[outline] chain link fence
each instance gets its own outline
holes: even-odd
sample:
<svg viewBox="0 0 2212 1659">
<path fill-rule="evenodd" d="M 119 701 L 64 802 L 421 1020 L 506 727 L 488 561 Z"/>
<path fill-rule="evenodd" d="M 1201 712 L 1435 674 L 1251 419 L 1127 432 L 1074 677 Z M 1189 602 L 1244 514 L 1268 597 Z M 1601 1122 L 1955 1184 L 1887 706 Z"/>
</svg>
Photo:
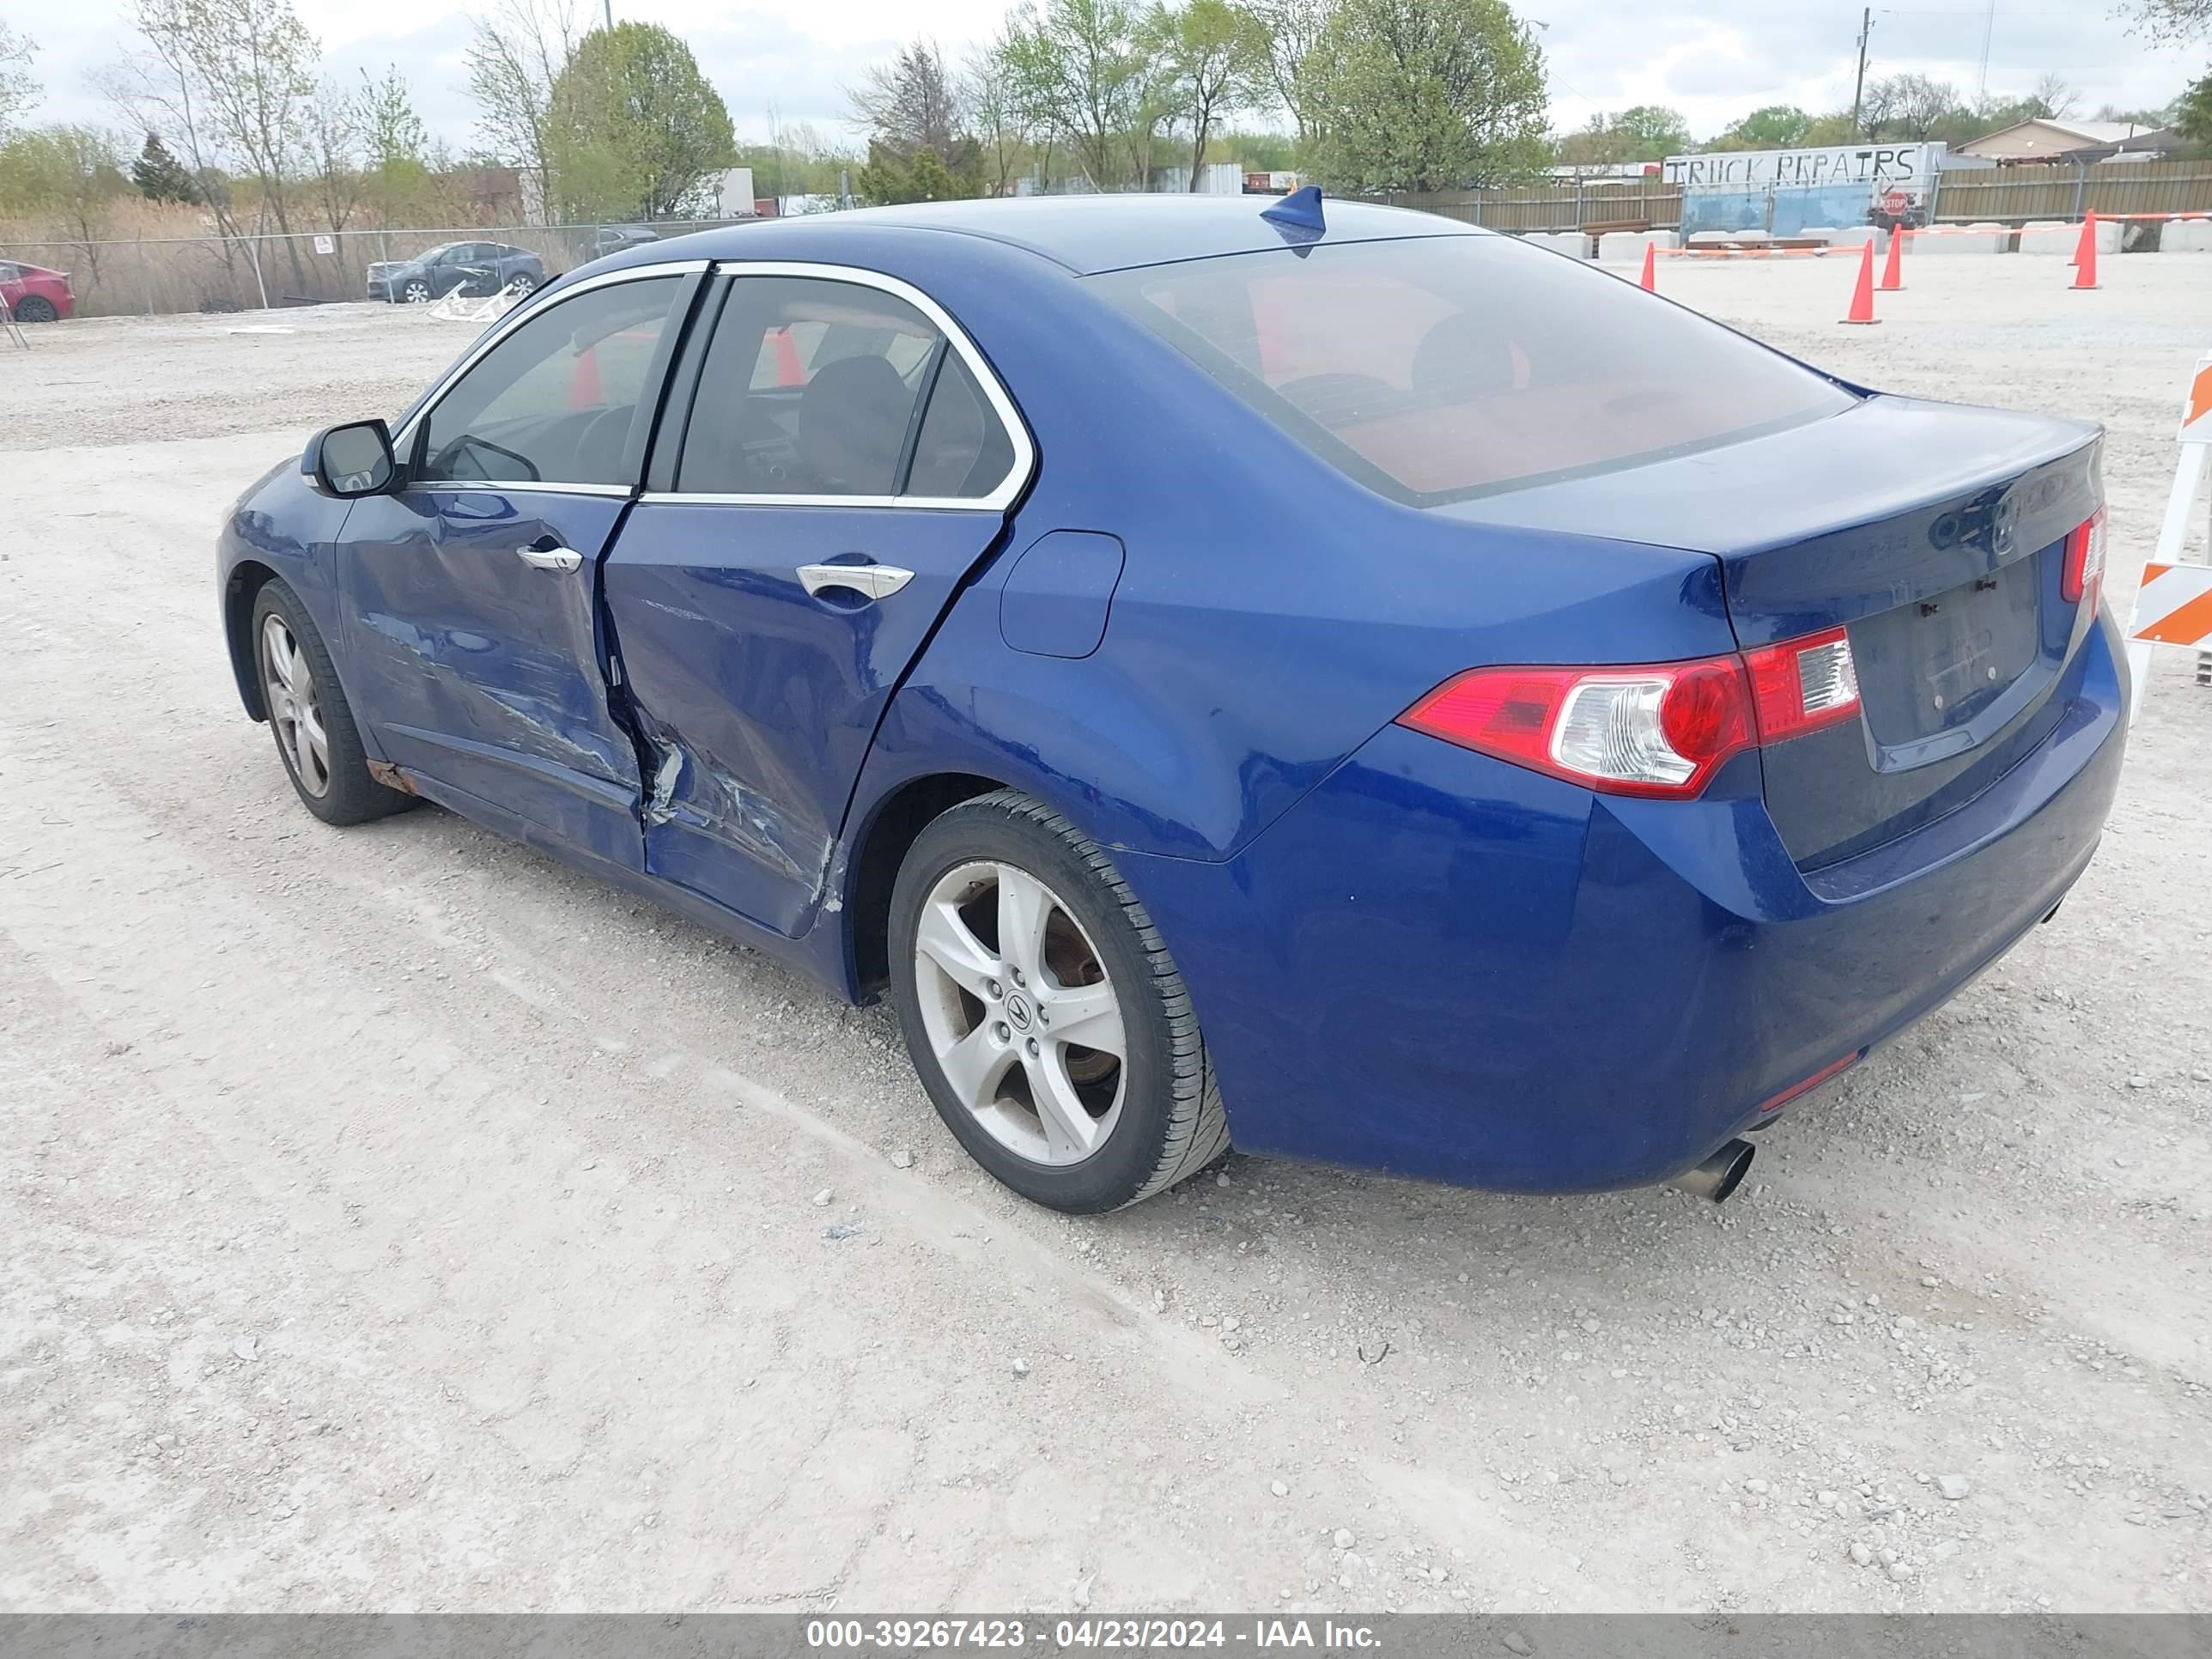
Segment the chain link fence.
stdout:
<svg viewBox="0 0 2212 1659">
<path fill-rule="evenodd" d="M 186 237 L 159 236 L 116 240 L 28 240 L 0 234 L 0 260 L 68 272 L 79 316 L 222 312 L 368 299 L 371 268 L 411 260 L 449 244 L 495 244 L 536 254 L 549 279 L 622 246 L 753 221 L 736 220 L 543 227 L 493 226 L 438 227 Z M 489 295 L 501 285 L 488 271 L 463 291 Z M 441 294 L 449 276 L 441 270 L 434 287 Z"/>
</svg>

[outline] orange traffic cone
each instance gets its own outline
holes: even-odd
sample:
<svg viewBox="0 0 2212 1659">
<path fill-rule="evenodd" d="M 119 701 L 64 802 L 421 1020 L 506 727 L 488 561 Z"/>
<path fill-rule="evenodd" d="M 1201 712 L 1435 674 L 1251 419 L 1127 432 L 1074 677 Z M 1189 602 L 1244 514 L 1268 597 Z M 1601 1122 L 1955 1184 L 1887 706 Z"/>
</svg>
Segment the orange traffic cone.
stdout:
<svg viewBox="0 0 2212 1659">
<path fill-rule="evenodd" d="M 574 361 L 571 370 L 568 404 L 571 410 L 598 408 L 605 402 L 594 344 L 585 349 Z"/>
<path fill-rule="evenodd" d="M 1656 293 L 1656 243 L 1647 242 L 1639 285 L 1645 292 Z"/>
<path fill-rule="evenodd" d="M 1884 270 L 1879 286 L 1880 290 L 1885 292 L 1901 291 L 1904 288 L 1901 273 L 1901 256 L 1905 232 L 1901 226 L 1891 230 Z"/>
<path fill-rule="evenodd" d="M 1871 240 L 1863 246 L 1863 257 L 1856 283 L 1849 313 L 1843 320 L 1845 324 L 1870 325 L 1879 321 L 1874 313 L 1874 247 Z"/>
<path fill-rule="evenodd" d="M 2095 214 L 2091 211 L 2085 219 L 2082 235 L 2075 257 L 2075 276 L 2070 289 L 2075 291 L 2093 290 L 2100 287 L 2097 274 L 2097 224 Z"/>
</svg>

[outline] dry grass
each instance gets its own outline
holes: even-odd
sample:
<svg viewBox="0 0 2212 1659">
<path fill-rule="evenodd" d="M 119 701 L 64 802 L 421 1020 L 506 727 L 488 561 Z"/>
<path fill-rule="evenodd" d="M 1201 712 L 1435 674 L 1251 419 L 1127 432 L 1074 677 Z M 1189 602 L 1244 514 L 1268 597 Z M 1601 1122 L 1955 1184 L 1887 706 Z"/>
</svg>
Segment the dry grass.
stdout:
<svg viewBox="0 0 2212 1659">
<path fill-rule="evenodd" d="M 383 228 L 372 216 L 354 219 L 351 228 L 331 236 L 332 252 L 319 253 L 312 226 L 293 235 L 226 240 L 216 234 L 212 216 L 199 209 L 125 198 L 108 204 L 92 225 L 80 228 L 58 216 L 0 220 L 0 257 L 70 272 L 82 316 L 254 308 L 266 301 L 271 306 L 362 298 L 369 263 L 407 258 L 444 241 L 476 236 L 532 248 L 555 273 L 592 258 L 592 230 L 551 230 L 469 224 L 458 218 L 434 228 Z"/>
</svg>

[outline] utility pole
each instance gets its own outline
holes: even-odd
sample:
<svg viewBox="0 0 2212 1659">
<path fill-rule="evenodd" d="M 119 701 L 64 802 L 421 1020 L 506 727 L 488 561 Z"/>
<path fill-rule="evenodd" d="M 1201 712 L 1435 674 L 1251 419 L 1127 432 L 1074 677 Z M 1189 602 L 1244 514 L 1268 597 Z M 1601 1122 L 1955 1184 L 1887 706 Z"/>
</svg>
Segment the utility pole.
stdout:
<svg viewBox="0 0 2212 1659">
<path fill-rule="evenodd" d="M 1989 0 L 1982 39 L 1978 88 L 1978 103 L 1985 100 L 1987 96 L 1987 75 L 1993 32 L 1996 0 Z"/>
<path fill-rule="evenodd" d="M 1863 10 L 1863 22 L 1858 39 L 1858 56 L 1852 115 L 1852 128 L 1855 140 L 1863 138 L 1863 133 L 1861 120 L 1869 35 L 1872 25 L 1871 9 L 1869 5 Z"/>
<path fill-rule="evenodd" d="M 604 13 L 606 30 L 611 33 L 613 27 L 611 11 L 611 0 L 603 0 Z"/>
</svg>

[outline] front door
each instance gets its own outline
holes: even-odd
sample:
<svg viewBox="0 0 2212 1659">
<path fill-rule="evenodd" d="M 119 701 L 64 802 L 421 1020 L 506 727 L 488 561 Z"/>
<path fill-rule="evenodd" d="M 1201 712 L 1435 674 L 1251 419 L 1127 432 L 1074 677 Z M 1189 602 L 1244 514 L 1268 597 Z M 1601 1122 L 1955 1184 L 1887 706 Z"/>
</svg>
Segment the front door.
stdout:
<svg viewBox="0 0 2212 1659">
<path fill-rule="evenodd" d="M 1006 507 L 1027 481 L 1032 451 L 1011 403 L 948 317 L 921 294 L 877 276 L 827 271 L 729 278 L 689 409 L 670 491 L 647 493 L 633 510 L 606 562 L 604 592 L 649 766 L 644 813 L 646 868 L 789 937 L 810 926 L 855 780 L 885 702 L 961 583 L 1002 533 Z"/>
<path fill-rule="evenodd" d="M 397 493 L 360 501 L 345 526 L 340 559 L 356 696 L 386 753 L 435 794 L 487 804 L 516 823 L 635 870 L 640 866 L 636 747 L 610 711 L 597 620 L 599 561 L 632 497 L 652 404 L 665 371 L 663 335 L 684 279 L 663 274 L 591 289 L 534 313 L 455 378 L 400 439 L 407 474 Z"/>
</svg>

